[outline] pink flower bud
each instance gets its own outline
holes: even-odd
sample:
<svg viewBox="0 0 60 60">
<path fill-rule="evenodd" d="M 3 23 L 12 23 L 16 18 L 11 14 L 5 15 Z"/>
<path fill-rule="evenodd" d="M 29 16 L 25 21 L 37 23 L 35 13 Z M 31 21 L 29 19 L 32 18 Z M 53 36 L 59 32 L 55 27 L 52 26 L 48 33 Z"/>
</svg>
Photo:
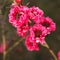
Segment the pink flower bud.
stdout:
<svg viewBox="0 0 60 60">
<path fill-rule="evenodd" d="M 1 43 L 0 46 L 0 53 L 3 53 L 6 49 L 8 46 L 8 42 L 4 43 L 6 44 Z"/>
<path fill-rule="evenodd" d="M 20 3 L 21 5 L 22 1 L 23 0 L 14 0 L 17 2 L 15 3 Z"/>
<path fill-rule="evenodd" d="M 58 56 L 58 60 L 60 60 L 60 50 L 57 55 Z"/>
</svg>

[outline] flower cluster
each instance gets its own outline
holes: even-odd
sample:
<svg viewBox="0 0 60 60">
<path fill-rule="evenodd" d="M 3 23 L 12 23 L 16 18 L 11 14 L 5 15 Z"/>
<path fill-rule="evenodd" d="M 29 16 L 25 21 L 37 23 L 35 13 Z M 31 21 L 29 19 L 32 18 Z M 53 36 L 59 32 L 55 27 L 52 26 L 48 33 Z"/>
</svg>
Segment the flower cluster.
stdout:
<svg viewBox="0 0 60 60">
<path fill-rule="evenodd" d="M 31 51 L 35 50 L 38 51 L 39 50 L 38 43 L 43 44 L 45 43 L 45 39 L 46 35 L 51 33 L 51 31 L 55 31 L 56 27 L 56 25 L 51 18 L 47 17 L 44 16 L 44 12 L 40 9 L 39 8 L 34 6 L 29 8 L 26 6 L 19 6 L 15 5 L 11 8 L 9 16 L 9 21 L 17 30 L 18 35 L 24 37 L 26 37 L 25 46 L 26 44 L 27 49 Z"/>
</svg>

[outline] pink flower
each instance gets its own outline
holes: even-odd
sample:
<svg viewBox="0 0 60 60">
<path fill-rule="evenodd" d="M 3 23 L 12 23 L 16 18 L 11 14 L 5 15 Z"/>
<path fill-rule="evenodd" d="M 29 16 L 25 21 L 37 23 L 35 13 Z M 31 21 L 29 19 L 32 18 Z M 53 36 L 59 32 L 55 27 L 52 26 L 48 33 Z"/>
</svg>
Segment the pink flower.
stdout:
<svg viewBox="0 0 60 60">
<path fill-rule="evenodd" d="M 52 20 L 51 18 L 47 17 L 42 17 L 40 23 L 42 26 L 46 27 L 46 28 L 48 32 L 48 35 L 51 31 L 55 31 L 56 29 L 56 25 Z"/>
<path fill-rule="evenodd" d="M 39 24 L 35 24 L 34 26 L 30 28 L 30 36 L 35 39 L 36 43 L 39 43 L 44 44 L 45 43 L 45 39 L 44 41 L 46 34 L 47 36 L 47 31 L 43 26 Z"/>
<path fill-rule="evenodd" d="M 38 51 L 39 49 L 38 44 L 32 40 L 34 40 L 35 39 L 31 40 L 32 39 L 29 35 L 26 39 L 25 44 L 28 50 L 31 51 L 35 51 L 33 50 Z"/>
<path fill-rule="evenodd" d="M 44 14 L 43 10 L 42 10 L 37 7 L 34 6 L 29 9 L 28 17 L 29 15 L 29 20 L 34 20 L 35 23 L 39 22 L 41 16 L 42 17 Z"/>
<path fill-rule="evenodd" d="M 58 56 L 58 60 L 60 60 L 60 50 L 57 55 Z"/>
<path fill-rule="evenodd" d="M 23 23 L 23 22 L 26 23 L 27 23 L 28 19 L 28 14 L 27 16 L 28 8 L 29 7 L 23 6 L 19 6 L 15 5 L 11 8 L 9 16 L 9 21 L 14 27 L 18 27 L 24 24 Z"/>
</svg>

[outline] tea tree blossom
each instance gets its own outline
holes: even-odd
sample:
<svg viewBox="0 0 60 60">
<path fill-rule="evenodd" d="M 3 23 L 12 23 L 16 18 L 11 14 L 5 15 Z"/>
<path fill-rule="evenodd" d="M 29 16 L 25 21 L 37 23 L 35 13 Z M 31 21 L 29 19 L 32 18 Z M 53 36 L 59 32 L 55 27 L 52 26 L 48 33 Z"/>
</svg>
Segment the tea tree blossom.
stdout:
<svg viewBox="0 0 60 60">
<path fill-rule="evenodd" d="M 35 51 L 33 50 L 38 51 L 39 49 L 38 44 L 33 40 L 35 39 L 30 36 L 29 35 L 26 39 L 25 44 L 28 50 L 31 51 Z"/>
<path fill-rule="evenodd" d="M 57 30 L 56 29 L 56 25 L 51 18 L 47 17 L 45 17 L 41 18 L 41 20 L 40 25 L 41 23 L 43 27 L 44 26 L 47 30 L 49 32 Z"/>
<path fill-rule="evenodd" d="M 30 7 L 28 15 L 31 20 L 34 20 L 35 23 L 37 23 L 41 20 L 39 18 L 43 16 L 44 14 L 43 10 L 42 10 L 37 7 L 33 6 L 34 7 Z M 36 19 L 37 19 L 37 20 L 36 21 Z"/>
<path fill-rule="evenodd" d="M 28 19 L 27 14 L 28 7 L 24 6 L 20 6 L 20 7 L 16 5 L 15 6 L 11 8 L 9 16 L 9 22 L 15 27 L 21 26 L 22 25 L 27 22 Z"/>
</svg>

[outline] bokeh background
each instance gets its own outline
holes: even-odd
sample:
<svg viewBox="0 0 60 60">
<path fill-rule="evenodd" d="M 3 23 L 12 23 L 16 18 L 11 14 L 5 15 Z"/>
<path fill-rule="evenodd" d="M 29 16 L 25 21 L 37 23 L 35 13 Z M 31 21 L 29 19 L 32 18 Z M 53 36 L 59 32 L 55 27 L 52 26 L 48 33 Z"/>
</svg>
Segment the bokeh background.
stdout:
<svg viewBox="0 0 60 60">
<path fill-rule="evenodd" d="M 43 10 L 45 14 L 45 16 L 47 16 L 51 17 L 56 24 L 56 31 L 51 33 L 51 34 L 46 37 L 46 41 L 52 50 L 55 52 L 55 53 L 57 57 L 57 54 L 60 49 L 60 0 L 23 0 L 23 3 L 21 4 L 25 5 L 29 2 L 31 3 L 27 6 L 29 7 L 33 6 L 37 6 Z M 8 47 L 7 46 L 6 50 L 10 48 L 14 43 L 16 43 L 17 40 L 18 42 L 21 38 L 21 37 L 17 35 L 16 30 L 8 21 L 8 16 L 10 8 L 11 8 L 12 0 L 0 0 L 0 46 L 3 42 L 3 35 L 4 35 L 6 43 Z M 6 59 L 7 60 L 54 60 L 50 53 L 49 53 L 48 49 L 45 49 L 47 48 L 40 46 L 42 45 L 39 45 L 40 49 L 40 51 L 33 51 L 31 52 L 26 49 L 25 44 L 24 45 L 25 40 L 23 40 L 23 41 L 10 51 L 9 52 L 8 54 L 7 52 Z M 3 60 L 3 53 L 0 53 L 0 60 Z"/>
</svg>

